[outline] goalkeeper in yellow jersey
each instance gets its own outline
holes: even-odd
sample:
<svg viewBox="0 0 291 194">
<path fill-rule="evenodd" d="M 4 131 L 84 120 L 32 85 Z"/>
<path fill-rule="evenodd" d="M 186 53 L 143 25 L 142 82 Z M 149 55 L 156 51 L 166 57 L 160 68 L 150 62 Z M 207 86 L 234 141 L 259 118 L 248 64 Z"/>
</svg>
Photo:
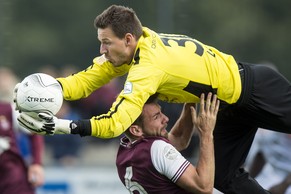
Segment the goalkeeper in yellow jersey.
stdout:
<svg viewBox="0 0 291 194">
<path fill-rule="evenodd" d="M 128 73 L 124 88 L 120 93 L 108 113 L 87 119 L 74 121 L 59 119 L 45 113 L 39 113 L 40 119 L 35 119 L 23 112 L 18 119 L 21 124 L 38 134 L 79 134 L 83 136 L 94 136 L 102 138 L 111 138 L 119 136 L 132 124 L 141 113 L 144 104 L 150 96 L 157 93 L 160 100 L 175 103 L 199 103 L 199 97 L 202 93 L 206 94 L 210 92 L 217 95 L 221 103 L 216 126 L 214 131 L 216 172 L 215 177 L 215 187 L 225 193 L 269 193 L 262 188 L 241 168 L 247 155 L 258 127 L 274 130 L 286 133 L 291 133 L 291 86 L 288 80 L 279 73 L 266 66 L 238 62 L 231 56 L 187 36 L 172 34 L 161 34 L 143 26 L 133 10 L 127 7 L 112 5 L 95 18 L 94 24 L 98 33 L 98 38 L 101 43 L 100 50 L 101 56 L 95 58 L 92 65 L 85 70 L 73 75 L 63 78 L 57 78 L 63 89 L 64 100 L 75 100 L 89 96 L 93 92 L 114 78 Z"/>
</svg>

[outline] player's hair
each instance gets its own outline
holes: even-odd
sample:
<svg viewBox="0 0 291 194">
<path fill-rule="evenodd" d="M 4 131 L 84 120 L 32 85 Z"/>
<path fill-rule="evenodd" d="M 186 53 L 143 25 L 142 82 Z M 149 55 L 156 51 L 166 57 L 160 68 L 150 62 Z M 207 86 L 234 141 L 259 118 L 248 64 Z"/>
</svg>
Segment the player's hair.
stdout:
<svg viewBox="0 0 291 194">
<path fill-rule="evenodd" d="M 112 5 L 95 18 L 94 22 L 94 26 L 97 30 L 99 28 L 103 29 L 109 27 L 111 27 L 112 30 L 119 39 L 124 38 L 124 37 L 126 33 L 130 33 L 138 40 L 141 36 L 143 32 L 142 29 L 142 25 L 135 12 L 133 9 L 127 7 L 116 5 Z"/>
<path fill-rule="evenodd" d="M 137 125 L 141 127 L 142 128 L 143 128 L 144 122 L 143 123 L 144 118 L 142 113 L 141 113 L 138 118 L 134 121 L 132 125 Z M 157 93 L 153 95 L 149 97 L 149 98 L 146 102 L 145 104 L 156 103 L 158 103 L 158 93 Z M 132 134 L 130 133 L 128 129 L 124 132 L 127 137 L 132 138 Z"/>
<path fill-rule="evenodd" d="M 158 93 L 157 93 L 153 95 L 149 97 L 149 98 L 146 102 L 145 104 L 156 103 L 158 102 L 158 98 L 156 97 L 158 97 Z M 143 129 L 143 120 L 144 118 L 142 114 L 140 114 L 140 116 L 135 120 L 133 124 L 141 126 Z"/>
</svg>

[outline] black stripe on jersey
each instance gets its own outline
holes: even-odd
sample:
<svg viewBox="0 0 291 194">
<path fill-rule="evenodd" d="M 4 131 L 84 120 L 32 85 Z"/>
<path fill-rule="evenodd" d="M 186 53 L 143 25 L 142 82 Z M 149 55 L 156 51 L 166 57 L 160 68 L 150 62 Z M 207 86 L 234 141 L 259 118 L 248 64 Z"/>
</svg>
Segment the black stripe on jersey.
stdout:
<svg viewBox="0 0 291 194">
<path fill-rule="evenodd" d="M 139 64 L 140 56 L 139 57 L 140 51 L 140 49 L 138 48 L 134 57 L 134 61 L 135 61 L 134 65 Z"/>
<path fill-rule="evenodd" d="M 86 72 L 88 70 L 93 68 L 94 64 L 93 64 L 84 70 L 82 71 Z"/>
<path fill-rule="evenodd" d="M 110 111 L 106 114 L 98 116 L 100 117 L 95 117 L 95 120 L 99 120 L 109 118 L 111 118 L 113 114 L 117 112 L 117 110 L 120 105 L 125 99 L 126 98 L 122 98 L 118 104 L 116 105 L 114 110 L 112 111 Z"/>
<path fill-rule="evenodd" d="M 215 88 L 213 88 L 209 85 L 207 85 L 203 84 L 190 81 L 188 84 L 183 90 L 188 92 L 198 97 L 200 97 L 202 93 L 206 94 L 207 95 L 210 91 L 213 94 L 217 94 L 217 89 Z"/>
</svg>

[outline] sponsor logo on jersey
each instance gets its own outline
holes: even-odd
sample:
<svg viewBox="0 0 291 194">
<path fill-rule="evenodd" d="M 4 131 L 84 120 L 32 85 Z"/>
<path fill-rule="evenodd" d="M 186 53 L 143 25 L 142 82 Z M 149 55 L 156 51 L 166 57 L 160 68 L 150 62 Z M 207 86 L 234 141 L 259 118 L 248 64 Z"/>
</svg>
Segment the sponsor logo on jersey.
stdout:
<svg viewBox="0 0 291 194">
<path fill-rule="evenodd" d="M 166 146 L 163 151 L 164 152 L 164 156 L 168 159 L 171 160 L 175 160 L 178 156 L 179 154 L 177 150 L 176 150 L 171 146 Z"/>
<path fill-rule="evenodd" d="M 126 82 L 124 86 L 124 91 L 123 92 L 124 94 L 128 94 L 132 93 L 132 91 L 133 87 L 131 82 Z"/>
</svg>

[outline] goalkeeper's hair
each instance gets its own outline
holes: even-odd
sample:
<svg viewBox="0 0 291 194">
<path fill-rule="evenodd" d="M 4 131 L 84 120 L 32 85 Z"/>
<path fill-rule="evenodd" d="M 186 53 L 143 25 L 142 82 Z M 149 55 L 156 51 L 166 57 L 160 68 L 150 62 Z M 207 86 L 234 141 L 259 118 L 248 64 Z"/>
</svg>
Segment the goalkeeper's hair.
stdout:
<svg viewBox="0 0 291 194">
<path fill-rule="evenodd" d="M 137 40 L 141 37 L 143 33 L 142 29 L 142 25 L 135 12 L 133 9 L 124 6 L 116 5 L 112 5 L 95 18 L 94 22 L 94 26 L 97 30 L 99 28 L 104 29 L 108 27 L 110 27 L 116 36 L 121 39 L 124 38 L 127 33 L 131 33 L 136 39 Z"/>
</svg>

